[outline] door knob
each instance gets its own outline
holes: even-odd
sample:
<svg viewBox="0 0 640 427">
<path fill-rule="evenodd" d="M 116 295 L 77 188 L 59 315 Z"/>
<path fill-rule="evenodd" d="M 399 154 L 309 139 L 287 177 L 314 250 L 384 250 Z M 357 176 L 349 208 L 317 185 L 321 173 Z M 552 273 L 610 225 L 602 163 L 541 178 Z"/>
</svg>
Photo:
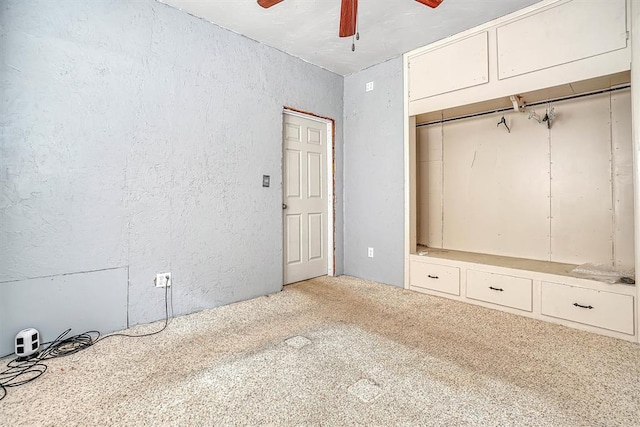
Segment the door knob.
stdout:
<svg viewBox="0 0 640 427">
<path fill-rule="evenodd" d="M 282 205 L 282 209 L 284 210 L 287 209 L 288 205 L 287 207 L 287 204 L 283 203 Z"/>
</svg>

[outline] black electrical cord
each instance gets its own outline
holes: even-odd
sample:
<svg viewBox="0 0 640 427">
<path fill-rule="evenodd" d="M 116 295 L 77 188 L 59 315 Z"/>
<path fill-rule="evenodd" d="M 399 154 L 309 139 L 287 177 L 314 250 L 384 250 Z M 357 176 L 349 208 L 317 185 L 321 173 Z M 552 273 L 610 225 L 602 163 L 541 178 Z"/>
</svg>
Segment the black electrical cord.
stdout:
<svg viewBox="0 0 640 427">
<path fill-rule="evenodd" d="M 6 397 L 8 388 L 15 387 L 28 383 L 36 379 L 46 372 L 48 366 L 42 362 L 51 359 L 67 356 L 83 350 L 107 338 L 117 336 L 121 336 L 135 338 L 151 336 L 158 334 L 167 328 L 169 321 L 168 287 L 165 287 L 165 321 L 163 326 L 160 330 L 150 333 L 137 335 L 118 333 L 103 336 L 97 331 L 88 331 L 81 334 L 65 338 L 72 329 L 67 329 L 54 340 L 50 342 L 48 347 L 39 353 L 26 357 L 18 357 L 8 362 L 7 369 L 0 371 L 0 401 Z M 172 313 L 173 316 L 173 297 L 171 297 Z"/>
<path fill-rule="evenodd" d="M 50 345 L 38 355 L 36 357 L 41 360 L 45 360 L 65 356 L 76 353 L 89 347 L 96 343 L 100 337 L 100 333 L 97 331 L 88 331 L 84 333 L 66 338 L 65 337 L 72 329 L 68 329 L 52 341 Z M 93 337 L 94 333 L 97 337 Z"/>
<path fill-rule="evenodd" d="M 34 380 L 43 374 L 47 370 L 47 366 L 39 361 L 36 357 L 28 360 L 21 361 L 17 358 L 7 363 L 7 369 L 6 369 L 0 373 L 0 401 L 7 395 L 7 388 L 20 386 Z"/>
<path fill-rule="evenodd" d="M 169 320 L 168 299 L 168 287 L 170 286 L 165 286 L 165 321 L 164 326 L 160 330 L 150 333 L 138 335 L 127 334 L 121 333 L 116 333 L 104 336 L 102 339 L 104 339 L 119 336 L 135 338 L 144 337 L 155 335 L 160 333 L 165 330 L 168 325 Z M 172 302 L 173 304 L 173 298 L 171 298 Z"/>
<path fill-rule="evenodd" d="M 89 331 L 72 337 L 64 338 L 72 329 L 67 329 L 54 340 L 50 344 L 46 349 L 39 353 L 26 357 L 19 357 L 9 361 L 5 370 L 0 372 L 0 401 L 7 395 L 7 388 L 20 386 L 36 379 L 46 372 L 48 366 L 42 362 L 46 360 L 54 358 L 61 357 L 76 353 L 93 345 L 99 338 L 100 334 L 96 331 Z M 97 334 L 95 339 L 92 334 Z"/>
</svg>

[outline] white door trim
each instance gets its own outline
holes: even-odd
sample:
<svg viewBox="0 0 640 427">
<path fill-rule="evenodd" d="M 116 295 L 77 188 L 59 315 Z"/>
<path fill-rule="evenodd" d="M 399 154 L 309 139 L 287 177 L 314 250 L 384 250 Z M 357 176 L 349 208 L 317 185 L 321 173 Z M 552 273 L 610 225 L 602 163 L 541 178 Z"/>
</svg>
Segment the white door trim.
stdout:
<svg viewBox="0 0 640 427">
<path fill-rule="evenodd" d="M 319 117 L 284 108 L 283 114 L 294 116 L 326 124 L 327 145 L 327 171 L 326 169 L 327 185 L 327 246 L 328 250 L 327 259 L 327 275 L 331 277 L 335 276 L 335 267 L 334 262 L 335 254 L 334 237 L 335 232 L 334 227 L 334 214 L 335 216 L 334 205 L 335 194 L 334 187 L 334 172 L 333 168 L 334 162 L 334 158 L 333 124 L 332 120 Z M 284 137 L 282 140 L 282 153 L 284 156 Z M 281 182 L 285 182 L 283 172 Z M 284 269 L 284 257 L 282 263 Z M 284 193 L 281 198 L 284 200 Z M 284 185 L 281 189 L 284 190 Z"/>
</svg>

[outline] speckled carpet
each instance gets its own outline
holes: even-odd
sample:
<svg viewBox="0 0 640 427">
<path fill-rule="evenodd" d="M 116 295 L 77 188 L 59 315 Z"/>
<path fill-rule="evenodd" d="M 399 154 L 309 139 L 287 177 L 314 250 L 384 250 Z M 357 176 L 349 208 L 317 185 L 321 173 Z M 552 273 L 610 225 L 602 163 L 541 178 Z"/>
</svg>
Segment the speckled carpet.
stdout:
<svg viewBox="0 0 640 427">
<path fill-rule="evenodd" d="M 443 426 L 466 425 L 515 426 L 640 425 L 640 346 L 526 318 L 344 276 L 339 278 L 319 278 L 286 287 L 281 293 L 174 319 L 162 334 L 141 339 L 111 338 L 75 355 L 49 361 L 49 369 L 39 380 L 11 390 L 0 404 L 0 425 L 432 425 Z M 158 323 L 130 329 L 132 333 L 144 333 L 158 328 Z"/>
</svg>

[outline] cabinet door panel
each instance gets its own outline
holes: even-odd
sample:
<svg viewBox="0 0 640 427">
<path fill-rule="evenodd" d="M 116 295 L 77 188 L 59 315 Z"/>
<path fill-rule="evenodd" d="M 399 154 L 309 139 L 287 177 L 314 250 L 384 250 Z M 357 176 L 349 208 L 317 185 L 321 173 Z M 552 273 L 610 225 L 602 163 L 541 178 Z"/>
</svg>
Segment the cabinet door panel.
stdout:
<svg viewBox="0 0 640 427">
<path fill-rule="evenodd" d="M 409 96 L 411 100 L 419 99 L 474 86 L 489 82 L 488 61 L 488 38 L 487 31 L 425 53 L 409 59 Z"/>
<path fill-rule="evenodd" d="M 498 60 L 498 74 L 500 80 L 598 55 L 626 47 L 626 11 L 625 0 L 575 0 L 507 24 L 497 28 Z"/>
</svg>

